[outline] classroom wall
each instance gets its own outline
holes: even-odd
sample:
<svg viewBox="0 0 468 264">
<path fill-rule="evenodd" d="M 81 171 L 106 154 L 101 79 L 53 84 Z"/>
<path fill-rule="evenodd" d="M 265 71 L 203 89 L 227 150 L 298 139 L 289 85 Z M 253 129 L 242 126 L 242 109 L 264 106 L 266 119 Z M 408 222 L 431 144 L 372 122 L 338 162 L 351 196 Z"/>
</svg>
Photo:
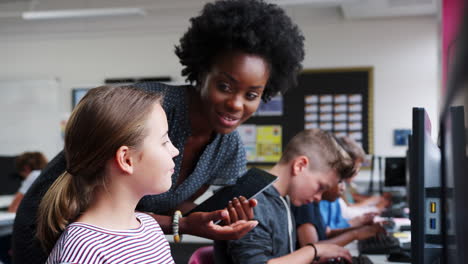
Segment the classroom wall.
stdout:
<svg viewBox="0 0 468 264">
<path fill-rule="evenodd" d="M 393 146 L 392 138 L 393 129 L 404 128 L 411 128 L 411 107 L 416 106 L 427 107 L 432 122 L 437 125 L 437 116 L 439 96 L 438 49 L 438 28 L 436 16 L 386 19 L 344 20 L 338 12 L 333 11 L 312 15 L 308 12 L 298 10 L 289 13 L 298 24 L 306 37 L 306 58 L 303 67 L 307 69 L 322 68 L 374 66 L 374 152 L 379 155 L 392 156 L 403 156 L 406 148 Z M 0 46 L 0 80 L 29 80 L 58 78 L 60 84 L 59 95 L 59 112 L 64 115 L 71 110 L 71 88 L 91 87 L 101 84 L 105 78 L 120 77 L 169 75 L 177 82 L 183 82 L 180 73 L 181 68 L 173 50 L 186 26 L 176 30 L 161 32 L 139 32 L 134 30 L 127 32 L 89 33 L 35 34 L 27 36 L 10 35 L 1 37 Z M 12 141 L 23 140 L 12 135 L 2 135 L 0 130 L 1 137 L 10 137 Z"/>
</svg>

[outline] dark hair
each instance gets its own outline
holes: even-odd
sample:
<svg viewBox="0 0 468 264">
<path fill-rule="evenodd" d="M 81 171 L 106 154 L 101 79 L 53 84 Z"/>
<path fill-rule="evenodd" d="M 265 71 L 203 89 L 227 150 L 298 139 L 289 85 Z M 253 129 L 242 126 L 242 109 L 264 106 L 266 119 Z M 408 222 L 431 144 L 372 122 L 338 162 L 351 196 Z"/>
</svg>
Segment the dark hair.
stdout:
<svg viewBox="0 0 468 264">
<path fill-rule="evenodd" d="M 40 203 L 38 221 L 37 236 L 46 250 L 50 251 L 67 224 L 73 221 L 83 212 L 87 209 L 92 201 L 95 190 L 99 187 L 105 187 L 106 180 L 104 175 L 105 165 L 115 154 L 118 149 L 124 145 L 135 149 L 139 148 L 147 134 L 146 121 L 155 104 L 160 102 L 160 95 L 128 86 L 117 87 L 103 86 L 92 89 L 86 94 L 73 111 L 66 125 L 64 151 L 67 164 L 66 170 L 51 186 Z"/>
<path fill-rule="evenodd" d="M 268 4 L 261 0 L 223 0 L 205 5 L 200 16 L 191 18 L 191 26 L 180 40 L 180 45 L 175 47 L 175 52 L 183 66 L 182 74 L 191 83 L 200 84 L 200 77 L 210 70 L 216 57 L 231 51 L 239 51 L 259 56 L 265 59 L 270 67 L 270 77 L 263 93 L 262 98 L 265 102 L 269 100 L 279 92 L 283 94 L 291 87 L 297 85 L 297 75 L 302 68 L 301 63 L 304 57 L 303 36 L 298 28 L 285 13 L 283 9 L 273 4 Z"/>
<path fill-rule="evenodd" d="M 43 169 L 46 165 L 47 163 L 47 159 L 42 153 L 37 151 L 38 152 L 25 152 L 16 157 L 15 161 L 15 165 L 16 169 L 18 172 L 22 171 L 25 167 L 29 167 L 29 169 L 34 170 L 39 170 Z"/>
</svg>

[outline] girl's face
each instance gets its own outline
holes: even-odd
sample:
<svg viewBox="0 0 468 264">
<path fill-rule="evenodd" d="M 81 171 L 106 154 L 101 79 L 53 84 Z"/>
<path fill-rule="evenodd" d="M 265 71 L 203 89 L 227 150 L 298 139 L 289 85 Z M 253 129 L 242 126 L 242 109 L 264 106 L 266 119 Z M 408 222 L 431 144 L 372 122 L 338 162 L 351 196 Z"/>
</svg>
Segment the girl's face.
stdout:
<svg viewBox="0 0 468 264">
<path fill-rule="evenodd" d="M 170 189 L 172 182 L 171 177 L 174 171 L 174 166 L 173 158 L 179 154 L 179 152 L 173 145 L 168 136 L 168 127 L 166 115 L 160 104 L 156 104 L 154 107 L 152 112 L 146 122 L 147 135 L 143 142 L 143 143 L 136 156 L 135 172 L 136 178 L 139 181 L 137 185 L 141 188 L 141 192 L 145 195 L 152 194 L 159 194 L 165 192 Z"/>
<path fill-rule="evenodd" d="M 264 90 L 269 78 L 269 67 L 267 62 L 262 58 L 258 56 L 239 52 L 230 52 L 230 53 L 217 57 L 210 70 L 202 78 L 199 86 L 203 111 L 213 129 L 218 133 L 223 134 L 227 134 L 233 131 L 241 124 L 245 121 L 257 110 Z"/>
</svg>

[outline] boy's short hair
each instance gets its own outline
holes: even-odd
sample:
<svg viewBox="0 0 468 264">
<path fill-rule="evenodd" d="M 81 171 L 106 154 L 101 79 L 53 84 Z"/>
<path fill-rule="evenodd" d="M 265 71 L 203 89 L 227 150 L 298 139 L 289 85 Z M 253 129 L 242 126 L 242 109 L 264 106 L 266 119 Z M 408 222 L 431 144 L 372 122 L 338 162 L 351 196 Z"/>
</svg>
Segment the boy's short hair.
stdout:
<svg viewBox="0 0 468 264">
<path fill-rule="evenodd" d="M 344 136 L 346 137 L 339 137 L 337 141 L 351 157 L 353 159 L 354 163 L 360 162 L 360 163 L 364 162 L 365 158 L 366 158 L 366 154 L 362 147 L 355 141 L 352 138 Z"/>
<path fill-rule="evenodd" d="M 287 163 L 299 156 L 307 156 L 311 162 L 310 169 L 320 170 L 335 169 L 340 179 L 346 179 L 352 177 L 355 173 L 355 169 L 354 162 L 350 155 L 342 147 L 331 133 L 318 129 L 308 129 L 300 132 L 293 137 L 286 146 L 279 163 Z"/>
</svg>

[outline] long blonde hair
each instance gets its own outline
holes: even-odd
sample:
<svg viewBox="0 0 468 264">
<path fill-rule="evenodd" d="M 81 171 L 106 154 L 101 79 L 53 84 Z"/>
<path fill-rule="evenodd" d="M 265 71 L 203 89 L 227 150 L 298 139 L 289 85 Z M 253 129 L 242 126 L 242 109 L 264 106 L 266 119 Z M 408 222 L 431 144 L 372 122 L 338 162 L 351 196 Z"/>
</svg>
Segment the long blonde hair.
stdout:
<svg viewBox="0 0 468 264">
<path fill-rule="evenodd" d="M 101 86 L 90 90 L 83 98 L 72 113 L 66 126 L 64 151 L 67 164 L 66 170 L 51 186 L 40 203 L 38 221 L 37 236 L 46 250 L 50 252 L 65 227 L 87 209 L 93 198 L 94 192 L 98 187 L 105 186 L 106 180 L 103 173 L 105 168 L 106 162 L 114 156 L 118 148 L 124 145 L 133 148 L 138 148 L 146 135 L 146 121 L 155 104 L 162 102 L 159 94 L 147 92 L 130 86 L 113 87 L 107 86 Z"/>
</svg>

